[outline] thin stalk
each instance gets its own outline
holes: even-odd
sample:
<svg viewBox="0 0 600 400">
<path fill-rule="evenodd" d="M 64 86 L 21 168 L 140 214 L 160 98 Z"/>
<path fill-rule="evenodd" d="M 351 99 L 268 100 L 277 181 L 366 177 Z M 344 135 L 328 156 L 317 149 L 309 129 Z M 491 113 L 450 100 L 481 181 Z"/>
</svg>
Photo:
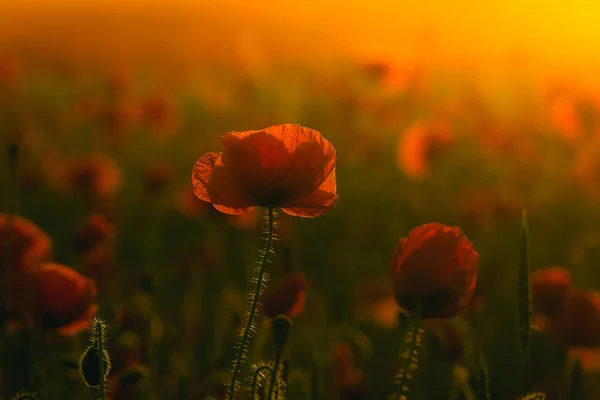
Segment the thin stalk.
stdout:
<svg viewBox="0 0 600 400">
<path fill-rule="evenodd" d="M 258 367 L 254 373 L 252 381 L 251 386 L 250 400 L 255 400 L 257 396 L 257 392 L 259 387 L 260 387 L 258 383 L 260 377 L 264 370 L 265 371 L 272 371 L 272 368 L 268 365 L 263 365 L 259 367 Z"/>
<path fill-rule="evenodd" d="M 408 355 L 403 371 L 402 376 L 398 384 L 396 394 L 396 400 L 400 400 L 402 397 L 402 393 L 406 384 L 408 379 L 408 375 L 411 365 L 414 354 L 417 349 L 417 341 L 419 334 L 420 324 L 421 320 L 422 308 L 420 304 L 419 304 L 416 311 L 413 316 L 413 326 L 411 334 L 411 341 L 410 346 L 408 350 Z"/>
<path fill-rule="evenodd" d="M 282 356 L 282 351 L 277 351 L 274 368 L 273 368 L 269 390 L 267 400 L 271 400 L 272 398 L 273 392 L 277 382 L 277 375 Z"/>
<path fill-rule="evenodd" d="M 98 354 L 99 362 L 99 388 L 101 400 L 106 400 L 106 389 L 105 387 L 106 381 L 105 370 L 106 372 L 105 360 L 104 353 L 105 355 L 104 342 L 105 341 L 104 334 L 104 326 L 101 325 L 101 322 L 97 321 L 96 324 L 97 325 L 96 330 L 98 336 L 96 342 Z"/>
<path fill-rule="evenodd" d="M 251 330 L 253 326 L 255 316 L 257 311 L 259 299 L 264 283 L 265 268 L 267 263 L 269 253 L 270 253 L 273 240 L 274 214 L 274 210 L 270 207 L 268 210 L 267 235 L 267 242 L 261 259 L 256 282 L 256 287 L 254 292 L 248 319 L 242 335 L 237 356 L 234 365 L 234 367 L 228 393 L 228 399 L 231 400 L 235 399 L 235 394 L 237 387 L 237 379 L 240 372 L 240 367 L 243 361 L 246 347 L 248 343 Z"/>
</svg>

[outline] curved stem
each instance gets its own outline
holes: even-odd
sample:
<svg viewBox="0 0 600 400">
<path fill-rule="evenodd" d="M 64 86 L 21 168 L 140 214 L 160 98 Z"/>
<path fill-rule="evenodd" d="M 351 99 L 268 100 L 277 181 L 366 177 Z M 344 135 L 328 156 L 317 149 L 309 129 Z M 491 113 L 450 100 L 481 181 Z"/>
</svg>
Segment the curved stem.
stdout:
<svg viewBox="0 0 600 400">
<path fill-rule="evenodd" d="M 408 355 L 403 371 L 402 376 L 398 384 L 396 395 L 396 400 L 400 400 L 402 395 L 402 391 L 406 384 L 410 367 L 412 362 L 412 359 L 417 348 L 417 341 L 421 319 L 422 308 L 420 304 L 419 304 L 416 311 L 413 316 L 413 326 L 411 334 L 411 341 L 410 346 L 408 350 Z"/>
<path fill-rule="evenodd" d="M 256 394 L 257 396 L 258 383 L 258 379 L 263 370 L 270 371 L 272 371 L 272 368 L 268 365 L 263 365 L 256 369 L 255 373 L 254 373 L 251 385 L 251 389 L 250 400 L 255 400 Z"/>
<path fill-rule="evenodd" d="M 277 351 L 274 368 L 273 369 L 269 389 L 267 400 L 271 400 L 272 398 L 273 392 L 275 387 L 277 383 L 277 376 L 280 363 L 281 363 L 282 351 Z"/>
<path fill-rule="evenodd" d="M 267 235 L 267 241 L 261 261 L 256 282 L 256 287 L 254 293 L 248 320 L 244 329 L 240 343 L 237 357 L 235 361 L 233 372 L 229 388 L 228 399 L 233 400 L 235 396 L 237 378 L 240 372 L 240 367 L 244 358 L 245 347 L 246 347 L 253 324 L 263 283 L 265 271 L 265 267 L 267 263 L 269 253 L 270 253 L 273 240 L 274 214 L 274 210 L 270 207 L 268 210 Z"/>
</svg>

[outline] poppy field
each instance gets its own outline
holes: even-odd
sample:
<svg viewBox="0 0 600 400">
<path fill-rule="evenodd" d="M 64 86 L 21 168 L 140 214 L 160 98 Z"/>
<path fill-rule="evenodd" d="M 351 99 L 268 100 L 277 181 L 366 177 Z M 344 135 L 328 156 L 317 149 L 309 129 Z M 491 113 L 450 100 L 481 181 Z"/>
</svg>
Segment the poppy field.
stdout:
<svg viewBox="0 0 600 400">
<path fill-rule="evenodd" d="M 569 81 L 530 87 L 515 81 L 483 90 L 470 75 L 377 59 L 347 61 L 331 69 L 302 68 L 249 73 L 231 67 L 205 68 L 183 84 L 119 70 L 98 72 L 54 66 L 34 68 L 15 58 L 0 59 L 0 178 L 2 198 L 0 213 L 0 398 L 7 400 L 177 399 L 404 400 L 600 399 L 600 275 L 596 270 L 600 257 L 600 96 Z"/>
</svg>

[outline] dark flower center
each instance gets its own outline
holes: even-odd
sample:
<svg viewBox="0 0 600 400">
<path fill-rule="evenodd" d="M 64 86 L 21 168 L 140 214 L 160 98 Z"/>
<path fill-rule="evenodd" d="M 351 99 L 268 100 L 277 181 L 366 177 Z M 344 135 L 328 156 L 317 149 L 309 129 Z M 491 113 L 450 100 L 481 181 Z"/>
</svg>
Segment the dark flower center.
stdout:
<svg viewBox="0 0 600 400">
<path fill-rule="evenodd" d="M 258 205 L 262 207 L 276 207 L 280 206 L 286 202 L 290 197 L 290 192 L 286 189 L 274 189 L 267 192 L 265 197 L 261 196 L 261 198 L 258 202 Z"/>
</svg>

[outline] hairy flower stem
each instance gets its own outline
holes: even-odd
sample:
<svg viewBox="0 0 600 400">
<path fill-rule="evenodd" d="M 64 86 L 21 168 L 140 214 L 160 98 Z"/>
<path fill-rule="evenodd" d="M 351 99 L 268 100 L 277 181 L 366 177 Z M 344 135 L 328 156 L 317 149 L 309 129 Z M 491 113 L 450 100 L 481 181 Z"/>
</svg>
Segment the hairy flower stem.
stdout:
<svg viewBox="0 0 600 400">
<path fill-rule="evenodd" d="M 235 362 L 231 380 L 228 392 L 228 399 L 231 400 L 235 399 L 235 394 L 237 387 L 237 379 L 240 372 L 240 368 L 244 358 L 245 349 L 248 343 L 255 316 L 257 311 L 260 294 L 264 284 L 265 270 L 273 240 L 274 216 L 274 210 L 270 207 L 268 211 L 267 232 L 266 245 L 261 259 L 256 282 L 256 286 L 253 297 L 249 314 L 248 319 L 241 338 L 238 353 Z"/>
<path fill-rule="evenodd" d="M 413 315 L 413 325 L 411 333 L 411 341 L 410 346 L 408 350 L 408 356 L 405 363 L 403 370 L 402 376 L 398 384 L 396 394 L 396 400 L 400 400 L 404 389 L 408 379 L 409 370 L 410 370 L 414 354 L 417 348 L 417 341 L 419 334 L 420 325 L 421 321 L 422 307 L 419 303 L 417 309 Z"/>
<path fill-rule="evenodd" d="M 271 400 L 272 398 L 273 392 L 277 382 L 277 376 L 280 363 L 281 363 L 282 351 L 277 351 L 274 368 L 273 368 L 271 380 L 269 387 L 269 390 L 267 400 Z"/>
<path fill-rule="evenodd" d="M 255 400 L 257 397 L 258 393 L 257 393 L 260 386 L 259 381 L 261 379 L 263 372 L 271 372 L 272 368 L 268 365 L 263 365 L 256 369 L 256 370 L 253 376 L 251 387 L 250 400 Z"/>
<path fill-rule="evenodd" d="M 106 378 L 105 374 L 106 368 L 104 354 L 105 354 L 104 341 L 105 343 L 104 332 L 104 326 L 102 326 L 102 322 L 98 321 L 96 323 L 96 331 L 98 336 L 96 342 L 98 356 L 99 378 L 99 386 L 100 396 L 101 400 L 106 400 L 106 387 L 105 389 Z"/>
</svg>

